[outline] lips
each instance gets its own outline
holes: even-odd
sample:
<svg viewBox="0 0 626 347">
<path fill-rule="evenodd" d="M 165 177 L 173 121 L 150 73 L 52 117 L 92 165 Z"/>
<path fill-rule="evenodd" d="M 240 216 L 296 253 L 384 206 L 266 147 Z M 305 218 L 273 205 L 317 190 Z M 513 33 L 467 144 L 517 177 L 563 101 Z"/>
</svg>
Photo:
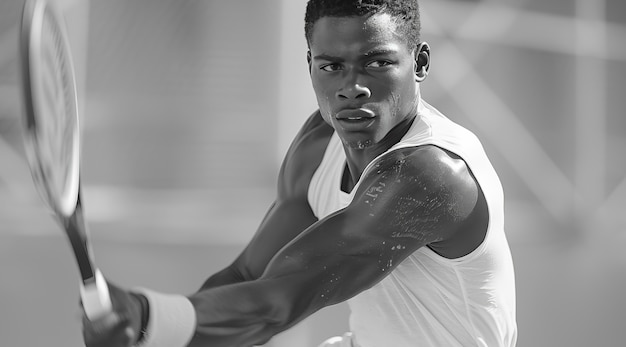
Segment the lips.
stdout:
<svg viewBox="0 0 626 347">
<path fill-rule="evenodd" d="M 356 131 L 363 130 L 371 126 L 374 122 L 375 118 L 375 114 L 371 110 L 362 108 L 350 108 L 348 109 L 344 109 L 338 112 L 335 116 L 337 122 L 344 130 L 349 131 Z"/>
<path fill-rule="evenodd" d="M 375 117 L 374 113 L 371 110 L 363 108 L 348 108 L 340 111 L 336 114 L 335 118 L 339 120 L 354 120 L 354 121 L 371 119 Z"/>
</svg>

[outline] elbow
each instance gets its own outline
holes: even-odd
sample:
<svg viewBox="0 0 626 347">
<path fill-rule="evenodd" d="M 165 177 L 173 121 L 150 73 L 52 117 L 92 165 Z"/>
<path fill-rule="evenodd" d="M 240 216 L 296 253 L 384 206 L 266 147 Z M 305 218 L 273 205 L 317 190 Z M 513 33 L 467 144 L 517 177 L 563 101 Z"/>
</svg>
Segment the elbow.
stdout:
<svg viewBox="0 0 626 347">
<path fill-rule="evenodd" d="M 266 305 L 264 312 L 265 321 L 268 329 L 272 330 L 274 334 L 285 330 L 291 327 L 306 317 L 310 311 L 310 300 L 307 300 L 307 296 L 302 294 L 301 291 L 297 293 L 292 288 L 288 289 L 284 287 L 279 290 L 269 291 L 266 295 Z"/>
<path fill-rule="evenodd" d="M 292 300 L 286 300 L 284 298 L 270 298 L 267 302 L 268 305 L 264 314 L 267 327 L 276 333 L 277 333 L 286 329 L 293 325 L 295 320 L 297 320 L 297 316 L 294 312 L 294 305 Z"/>
</svg>

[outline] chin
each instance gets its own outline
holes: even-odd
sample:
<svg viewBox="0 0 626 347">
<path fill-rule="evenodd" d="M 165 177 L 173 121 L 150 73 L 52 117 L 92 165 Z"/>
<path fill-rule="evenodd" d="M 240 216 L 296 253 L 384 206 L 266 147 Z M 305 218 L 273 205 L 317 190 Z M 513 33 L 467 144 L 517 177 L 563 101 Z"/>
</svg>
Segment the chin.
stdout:
<svg viewBox="0 0 626 347">
<path fill-rule="evenodd" d="M 342 140 L 342 141 L 345 146 L 352 149 L 364 149 L 370 147 L 375 143 L 372 139 L 364 139 L 344 140 L 346 139 Z"/>
</svg>

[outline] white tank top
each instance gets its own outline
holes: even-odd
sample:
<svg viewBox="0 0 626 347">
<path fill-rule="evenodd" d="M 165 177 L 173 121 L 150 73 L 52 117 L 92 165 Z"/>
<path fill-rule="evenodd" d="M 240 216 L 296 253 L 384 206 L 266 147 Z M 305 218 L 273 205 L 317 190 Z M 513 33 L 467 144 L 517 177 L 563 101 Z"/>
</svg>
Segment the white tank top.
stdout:
<svg viewBox="0 0 626 347">
<path fill-rule="evenodd" d="M 476 136 L 464 128 L 451 121 L 425 102 L 421 100 L 418 110 L 418 116 L 403 139 L 382 155 L 397 149 L 425 145 L 434 145 L 454 153 L 463 159 L 471 170 L 484 193 L 489 212 L 489 223 L 485 239 L 473 252 L 460 258 L 452 259 L 444 258 L 427 247 L 422 247 L 412 254 L 379 283 L 349 300 L 350 314 L 350 328 L 359 347 L 398 347 L 427 346 L 440 347 L 469 346 L 510 347 L 515 346 L 517 337 L 514 272 L 511 255 L 504 231 L 503 191 L 500 181 Z M 341 182 L 346 159 L 340 139 L 335 132 L 331 138 L 322 161 L 316 171 L 309 186 L 308 197 L 310 205 L 317 218 L 321 219 L 336 211 L 346 207 L 352 200 L 357 187 L 349 194 L 341 190 Z"/>
</svg>

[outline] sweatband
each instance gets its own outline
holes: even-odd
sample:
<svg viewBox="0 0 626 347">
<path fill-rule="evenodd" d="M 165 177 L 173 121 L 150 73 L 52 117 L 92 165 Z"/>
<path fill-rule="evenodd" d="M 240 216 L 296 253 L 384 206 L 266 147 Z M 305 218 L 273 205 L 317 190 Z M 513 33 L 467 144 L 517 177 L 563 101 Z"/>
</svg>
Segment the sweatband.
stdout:
<svg viewBox="0 0 626 347">
<path fill-rule="evenodd" d="M 191 341 L 196 329 L 196 315 L 195 310 L 188 298 L 182 295 L 160 293 L 144 288 L 134 288 L 133 292 L 143 295 L 147 298 L 149 306 L 149 317 L 146 331 L 144 333 L 144 338 L 135 345 L 135 347 L 185 347 Z"/>
</svg>

